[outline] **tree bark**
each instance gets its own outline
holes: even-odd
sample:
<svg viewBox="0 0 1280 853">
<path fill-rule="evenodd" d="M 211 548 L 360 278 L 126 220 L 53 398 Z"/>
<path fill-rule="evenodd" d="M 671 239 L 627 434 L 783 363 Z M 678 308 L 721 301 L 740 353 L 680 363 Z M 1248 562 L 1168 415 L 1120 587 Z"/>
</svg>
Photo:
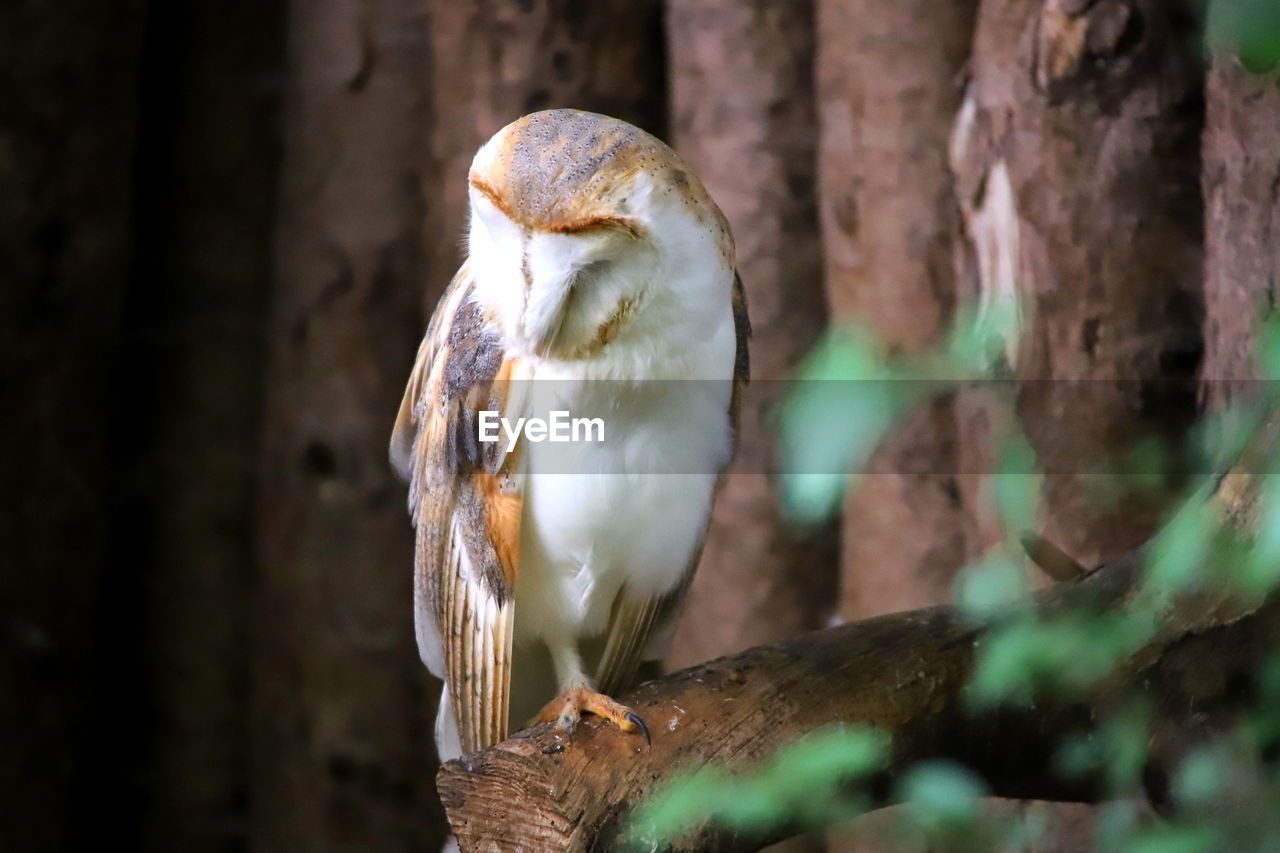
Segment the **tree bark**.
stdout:
<svg viewBox="0 0 1280 853">
<path fill-rule="evenodd" d="M 868 0 L 820 0 L 818 71 L 822 221 L 828 291 L 837 321 L 860 323 L 876 330 L 889 354 L 918 353 L 934 344 L 952 319 L 962 294 L 953 259 L 962 235 L 947 158 L 949 132 L 963 92 L 962 73 L 969 56 L 978 0 L 939 5 L 919 2 L 879 3 Z M 973 393 L 928 401 L 893 431 L 848 491 L 842 513 L 842 548 L 839 616 L 847 620 L 949 602 L 955 572 L 994 539 L 980 524 L 982 497 L 975 479 L 959 476 L 983 451 L 984 431 L 972 428 Z M 864 819 L 833 833 L 829 847 L 840 852 L 879 848 L 874 827 Z M 903 537 L 902 530 L 928 530 L 928 535 Z M 875 820 L 892 828 L 891 814 Z"/>
<path fill-rule="evenodd" d="M 1205 255 L 1206 351 L 1202 372 L 1203 392 L 1211 406 L 1220 407 L 1260 375 L 1256 326 L 1263 312 L 1275 306 L 1280 285 L 1280 121 L 1280 76 L 1251 74 L 1225 49 L 1215 54 L 1207 79 L 1207 113 L 1203 149 L 1202 189 L 1205 202 Z"/>
<path fill-rule="evenodd" d="M 781 517 L 776 484 L 770 471 L 776 437 L 767 420 L 767 409 L 778 401 L 781 383 L 819 337 L 826 318 L 815 196 L 812 78 L 813 20 L 809 2 L 780 4 L 756 0 L 670 0 L 667 17 L 673 103 L 673 142 L 728 217 L 735 236 L 738 270 L 746 291 L 752 325 L 752 382 L 741 409 L 739 446 L 732 470 L 717 498 L 707 542 L 669 657 L 673 666 L 684 666 L 820 627 L 830 618 L 836 582 L 834 571 L 794 572 L 794 565 L 832 566 L 836 532 L 830 526 L 806 533 L 789 527 Z"/>
<path fill-rule="evenodd" d="M 8 3 L 0 7 L 0 66 L 5 82 L 0 99 L 0 289 L 1 437 L 0 487 L 5 495 L 0 530 L 5 549 L 0 585 L 0 726 L 7 736 L 0 776 L 6 818 L 0 822 L 0 849 L 50 851 L 83 848 L 89 826 L 115 826 L 108 793 L 127 784 L 126 770 L 105 761 L 96 719 L 103 710 L 96 691 L 119 672 L 104 647 L 111 546 L 110 520 L 116 493 L 112 449 L 113 396 L 110 391 L 123 302 L 130 273 L 138 47 L 143 29 L 142 3 L 130 1 L 82 8 L 70 15 L 64 4 Z"/>
<path fill-rule="evenodd" d="M 827 283 L 834 317 L 874 327 L 890 353 L 917 353 L 934 344 L 951 318 L 959 296 L 952 255 L 960 227 L 947 160 L 948 135 L 962 96 L 961 74 L 968 59 L 977 0 L 938 4 L 923 2 L 880 3 L 873 0 L 819 0 L 818 82 L 822 221 Z M 953 399 L 948 398 L 926 405 L 893 434 L 848 495 L 843 514 L 841 617 L 849 619 L 949 601 L 953 573 L 981 546 L 958 479 L 961 447 Z M 930 530 L 930 535 L 904 539 L 901 530 Z"/>
<path fill-rule="evenodd" d="M 415 649 L 411 620 L 412 549 L 402 485 L 394 479 L 387 460 L 388 438 L 420 335 L 426 203 L 433 180 L 426 147 L 430 99 L 428 14 L 417 0 L 294 0 L 291 9 L 280 220 L 261 474 L 261 577 L 259 582 L 253 735 L 253 848 L 260 850 L 426 850 L 444 840 L 428 772 L 435 693 Z"/>
<path fill-rule="evenodd" d="M 1084 700 L 1038 697 L 1036 703 L 977 713 L 965 700 L 964 689 L 982 633 L 942 607 L 888 615 L 805 635 L 702 665 L 641 686 L 625 701 L 652 722 L 656 734 L 651 749 L 609 727 L 585 722 L 569 745 L 545 725 L 443 767 L 438 784 L 463 851 L 579 851 L 616 849 L 631 810 L 676 773 L 710 762 L 741 771 L 807 733 L 833 725 L 873 726 L 892 739 L 889 764 L 867 787 L 881 804 L 898 774 L 919 760 L 944 758 L 962 762 L 980 774 L 996 796 L 1095 803 L 1108 794 L 1104 780 L 1094 777 L 1065 777 L 1055 772 L 1054 755 L 1064 737 L 1091 731 L 1118 690 L 1137 689 L 1145 693 L 1155 711 L 1146 777 L 1158 800 L 1178 760 L 1190 746 L 1227 727 L 1253 694 L 1249 688 L 1280 637 L 1280 603 L 1272 602 L 1250 615 L 1188 611 L 1170 618 L 1151 646 L 1136 655 L 1120 677 Z M 1132 588 L 1143 559 L 1135 551 L 1080 582 L 1040 593 L 1039 607 L 1116 606 Z M 794 832 L 785 827 L 752 837 L 737 835 L 711 823 L 672 843 L 672 852 L 751 850 Z"/>
<path fill-rule="evenodd" d="M 1192 380 L 1201 355 L 1201 204 L 1197 190 L 1202 103 L 1192 24 L 1181 6 L 1150 0 L 1101 0 L 1092 4 L 1060 0 L 984 0 L 977 26 L 972 81 L 956 125 L 953 152 L 959 202 L 964 207 L 981 299 L 990 303 L 1018 293 L 1023 307 L 1024 336 L 1014 358 L 1020 383 L 1019 414 L 1047 473 L 1042 512 L 1044 534 L 1086 564 L 1144 541 L 1165 508 L 1172 489 L 1136 491 L 1131 478 L 1106 476 L 1133 469 L 1131 453 L 1139 439 L 1159 438 L 1175 451 L 1196 411 Z"/>
<path fill-rule="evenodd" d="M 568 107 L 614 115 L 659 136 L 664 136 L 666 109 L 661 0 L 594 0 L 590 4 L 568 0 L 460 0 L 431 4 L 435 116 L 430 143 L 439 169 L 443 198 L 430 239 L 432 267 L 445 277 L 438 284 L 441 291 L 464 254 L 458 247 L 467 225 L 467 174 L 476 149 L 501 128 L 526 113 L 549 108 Z M 427 309 L 433 308 L 440 291 L 429 291 Z"/>
</svg>

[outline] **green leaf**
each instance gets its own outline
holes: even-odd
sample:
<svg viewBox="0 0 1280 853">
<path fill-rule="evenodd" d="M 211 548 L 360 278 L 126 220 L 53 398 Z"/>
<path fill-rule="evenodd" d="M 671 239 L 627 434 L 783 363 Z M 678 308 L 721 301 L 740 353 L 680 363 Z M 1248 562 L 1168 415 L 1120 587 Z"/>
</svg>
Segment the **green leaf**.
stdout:
<svg viewBox="0 0 1280 853">
<path fill-rule="evenodd" d="M 1029 587 L 1025 571 L 1007 556 L 997 553 L 979 562 L 967 566 L 958 573 L 954 598 L 958 610 L 964 618 L 977 623 L 985 623 L 1023 610 L 1028 604 Z"/>
<path fill-rule="evenodd" d="M 963 318 L 953 326 L 943 352 L 889 360 L 882 343 L 874 331 L 857 327 L 831 329 L 795 371 L 795 381 L 780 406 L 778 422 L 781 502 L 786 515 L 795 522 L 816 523 L 834 515 L 850 483 L 878 446 L 885 434 L 943 380 L 974 379 L 988 374 L 1007 341 L 1017 339 L 1017 307 L 1016 299 L 984 308 L 985 313 L 964 309 Z M 1020 490 L 1009 496 L 1009 507 L 1021 529 L 1029 529 L 1036 503 Z M 1027 447 L 1015 450 L 1023 456 L 1008 460 L 1022 471 L 1033 471 L 1034 456 Z"/>
<path fill-rule="evenodd" d="M 792 745 L 778 755 L 772 774 L 777 782 L 803 782 L 811 787 L 835 784 L 852 775 L 863 775 L 880 768 L 887 759 L 888 745 L 884 735 L 873 729 L 836 728 L 811 735 Z"/>
<path fill-rule="evenodd" d="M 1200 571 L 1205 564 L 1213 537 L 1218 528 L 1216 520 L 1202 503 L 1190 503 L 1177 513 L 1155 538 L 1151 546 L 1146 575 L 1150 588 L 1159 595 L 1170 596 L 1187 589 L 1200 579 Z"/>
<path fill-rule="evenodd" d="M 968 699 L 978 707 L 986 707 L 1004 702 L 1026 703 L 1040 690 L 1049 689 L 1069 695 L 1087 690 L 1112 673 L 1118 665 L 1148 640 L 1156 623 L 1146 611 L 1139 611 L 1095 614 L 1080 612 L 1063 614 L 1052 619 L 1038 619 L 1033 616 L 999 625 L 986 633 L 978 646 L 974 671 L 966 687 Z"/>
<path fill-rule="evenodd" d="M 796 378 L 780 408 L 779 427 L 780 492 L 784 512 L 793 520 L 803 523 L 815 523 L 833 515 L 842 501 L 851 474 L 867 460 L 893 422 L 900 417 L 906 406 L 901 393 L 909 384 L 897 387 L 879 356 L 874 336 L 845 329 L 830 332 L 798 368 Z"/>
<path fill-rule="evenodd" d="M 681 835 L 712 819 L 733 828 L 757 832 L 793 818 L 817 822 L 835 815 L 847 815 L 847 804 L 839 799 L 841 785 L 881 768 L 889 755 L 885 736 L 870 728 L 839 727 L 820 731 L 782 749 L 754 773 L 734 777 L 712 767 L 678 777 L 641 806 L 627 829 L 627 837 L 634 847 L 654 846 Z"/>
<path fill-rule="evenodd" d="M 1216 748 L 1209 746 L 1200 746 L 1191 751 L 1181 762 L 1175 774 L 1171 787 L 1175 801 L 1181 806 L 1185 807 L 1205 804 L 1219 793 L 1222 787 L 1226 768 L 1225 756 Z"/>
<path fill-rule="evenodd" d="M 726 774 L 715 768 L 706 768 L 690 774 L 676 777 L 668 786 L 642 806 L 630 825 L 629 834 L 635 840 L 662 840 L 675 837 L 695 827 L 719 809 L 723 802 L 723 794 L 729 781 Z"/>
<path fill-rule="evenodd" d="M 1280 63 L 1280 7 L 1272 0 L 1214 0 L 1210 4 L 1205 36 L 1210 45 L 1231 50 L 1239 59 L 1246 69 L 1254 73 L 1264 73 L 1274 70 Z"/>
<path fill-rule="evenodd" d="M 1280 379 L 1280 314 L 1273 311 L 1263 317 L 1258 334 L 1259 342 L 1258 346 L 1261 378 L 1265 380 L 1273 380 Z"/>
<path fill-rule="evenodd" d="M 1021 334 L 1018 294 L 1015 289 L 981 305 L 963 305 L 957 312 L 957 320 L 948 336 L 943 355 L 956 377 L 970 377 L 988 375 L 1000 367 L 1012 348 L 1016 346 Z"/>
<path fill-rule="evenodd" d="M 780 495 L 785 514 L 791 521 L 801 524 L 815 524 L 830 518 L 840 505 L 850 478 L 848 474 L 836 473 L 810 473 L 797 472 L 783 474 L 780 479 L 781 484 Z"/>
<path fill-rule="evenodd" d="M 914 817 L 926 825 L 970 823 L 975 819 L 979 799 L 987 795 L 988 791 L 981 779 L 966 767 L 951 762 L 931 761 L 918 764 L 905 775 L 901 783 L 899 799 L 907 803 Z"/>
<path fill-rule="evenodd" d="M 1259 519 L 1257 532 L 1252 541 L 1252 548 L 1243 562 L 1239 580 L 1245 591 L 1258 595 L 1266 595 L 1280 583 L 1280 476 L 1270 475 L 1264 477 L 1258 504 Z"/>
<path fill-rule="evenodd" d="M 1138 785 L 1147 756 L 1148 714 L 1145 704 L 1136 701 L 1124 706 L 1090 733 L 1073 737 L 1066 741 L 1057 756 L 1058 767 L 1068 776 L 1081 776 L 1102 770 L 1109 794 L 1118 796 L 1130 791 Z"/>
<path fill-rule="evenodd" d="M 1037 472 L 1036 453 L 1024 435 L 1018 434 L 1007 439 L 1001 447 L 997 459 L 995 473 L 990 479 L 990 485 L 996 510 L 1006 532 L 1016 537 L 1037 527 L 1042 479 Z"/>
<path fill-rule="evenodd" d="M 1032 693 L 1037 654 L 1041 645 L 1035 624 L 1030 622 L 1018 622 L 990 633 L 980 642 L 974 671 L 967 686 L 968 696 L 980 707 L 993 705 L 1010 700 L 1028 701 Z"/>
<path fill-rule="evenodd" d="M 1139 802 L 1132 798 L 1106 803 L 1097 808 L 1099 813 L 1095 832 L 1099 851 L 1112 851 L 1120 849 L 1136 830 L 1140 822 Z"/>
</svg>

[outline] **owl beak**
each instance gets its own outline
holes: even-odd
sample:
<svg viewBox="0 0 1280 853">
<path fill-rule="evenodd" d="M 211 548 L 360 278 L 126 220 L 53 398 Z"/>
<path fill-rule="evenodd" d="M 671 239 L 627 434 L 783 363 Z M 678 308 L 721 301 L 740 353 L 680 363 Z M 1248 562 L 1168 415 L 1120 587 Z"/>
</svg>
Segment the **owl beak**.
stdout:
<svg viewBox="0 0 1280 853">
<path fill-rule="evenodd" d="M 534 351 L 537 356 L 541 358 L 546 358 L 550 356 L 553 350 L 562 325 L 564 312 L 561 310 L 559 319 L 552 328 L 542 335 L 537 338 L 534 343 Z"/>
<path fill-rule="evenodd" d="M 563 328 L 573 290 L 572 284 L 565 288 L 563 293 L 553 306 L 549 306 L 540 312 L 541 316 L 534 318 L 533 322 L 526 321 L 526 328 L 531 334 L 532 349 L 537 356 L 543 358 L 549 357 L 555 348 Z"/>
</svg>

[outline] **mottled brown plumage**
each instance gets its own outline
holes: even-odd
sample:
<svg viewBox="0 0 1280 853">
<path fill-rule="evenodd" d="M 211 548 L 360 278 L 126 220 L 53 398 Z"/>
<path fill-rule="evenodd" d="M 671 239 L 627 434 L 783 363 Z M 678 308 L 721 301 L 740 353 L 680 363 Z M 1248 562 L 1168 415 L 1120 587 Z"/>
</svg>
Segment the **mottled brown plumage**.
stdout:
<svg viewBox="0 0 1280 853">
<path fill-rule="evenodd" d="M 713 224 L 722 237 L 718 249 L 726 259 L 732 261 L 732 240 L 729 225 L 700 182 L 667 144 L 627 123 L 594 113 L 572 110 L 550 110 L 528 115 L 508 125 L 482 148 L 468 177 L 471 184 L 516 223 L 533 230 L 563 233 L 581 233 L 600 228 L 619 229 L 635 235 L 636 223 L 628 217 L 635 176 L 642 171 L 667 192 L 678 194 L 698 218 Z"/>
</svg>

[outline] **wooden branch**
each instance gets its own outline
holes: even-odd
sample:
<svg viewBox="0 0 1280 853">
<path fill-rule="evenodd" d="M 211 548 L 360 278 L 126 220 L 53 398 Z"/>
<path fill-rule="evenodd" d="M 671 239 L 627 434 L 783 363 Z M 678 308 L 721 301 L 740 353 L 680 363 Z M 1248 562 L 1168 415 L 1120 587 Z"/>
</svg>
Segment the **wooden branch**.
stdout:
<svg viewBox="0 0 1280 853">
<path fill-rule="evenodd" d="M 693 667 L 642 685 L 623 700 L 644 716 L 653 732 L 653 745 L 587 718 L 570 744 L 547 726 L 530 729 L 479 753 L 445 764 L 437 778 L 439 791 L 463 853 L 579 853 L 620 849 L 617 839 L 631 810 L 680 770 L 712 763 L 743 769 L 809 732 L 839 724 L 874 725 L 893 739 L 890 766 L 873 783 L 871 792 L 881 803 L 900 770 L 922 759 L 947 758 L 962 762 L 983 776 L 995 796 L 1094 802 L 1106 794 L 1100 778 L 1065 778 L 1054 771 L 1054 755 L 1066 735 L 1088 732 L 1122 691 L 1143 691 L 1155 710 L 1145 780 L 1152 800 L 1160 803 L 1171 768 L 1188 747 L 1225 728 L 1250 700 L 1258 665 L 1280 646 L 1280 600 L 1259 607 L 1201 594 L 1170 607 L 1154 640 L 1086 702 L 1038 698 L 1033 707 L 974 713 L 962 695 L 983 634 L 945 607 L 892 614 L 800 636 Z M 1280 419 L 1271 419 L 1234 470 L 1221 478 L 1212 500 L 1227 525 L 1246 535 L 1256 520 L 1257 471 L 1280 439 Z M 1143 559 L 1137 550 L 1076 582 L 1041 592 L 1036 605 L 1046 611 L 1084 605 L 1104 609 L 1122 604 L 1134 588 Z M 791 834 L 783 828 L 763 837 L 742 838 L 710 825 L 674 844 L 672 851 L 753 850 Z"/>
<path fill-rule="evenodd" d="M 1084 702 L 1037 701 L 1035 707 L 980 713 L 968 711 L 962 695 L 982 633 L 960 621 L 951 608 L 933 608 L 879 617 L 790 639 L 690 668 L 642 686 L 624 699 L 647 719 L 654 733 L 653 746 L 588 718 L 570 745 L 546 725 L 528 730 L 482 752 L 444 765 L 437 780 L 441 796 L 463 851 L 611 851 L 630 811 L 678 770 L 708 763 L 744 768 L 808 732 L 836 724 L 874 725 L 893 738 L 891 766 L 872 786 L 880 799 L 899 770 L 923 758 L 960 760 L 984 777 L 995 796 L 1094 802 L 1105 793 L 1099 779 L 1066 779 L 1054 772 L 1053 756 L 1065 736 L 1088 731 L 1120 683 Z M 1280 605 L 1270 604 L 1234 624 L 1220 627 L 1191 626 L 1143 653 L 1125 683 L 1148 692 L 1157 711 L 1151 760 L 1147 775 L 1153 799 L 1160 800 L 1169 768 L 1190 744 L 1225 726 L 1247 695 L 1258 665 L 1280 640 Z M 1040 605 L 1051 609 L 1084 599 L 1102 607 L 1118 602 L 1131 588 L 1139 560 L 1137 553 L 1101 569 L 1080 585 L 1048 591 Z M 673 846 L 675 851 L 752 850 L 790 834 L 784 829 L 762 838 L 735 837 L 712 825 Z"/>
</svg>

